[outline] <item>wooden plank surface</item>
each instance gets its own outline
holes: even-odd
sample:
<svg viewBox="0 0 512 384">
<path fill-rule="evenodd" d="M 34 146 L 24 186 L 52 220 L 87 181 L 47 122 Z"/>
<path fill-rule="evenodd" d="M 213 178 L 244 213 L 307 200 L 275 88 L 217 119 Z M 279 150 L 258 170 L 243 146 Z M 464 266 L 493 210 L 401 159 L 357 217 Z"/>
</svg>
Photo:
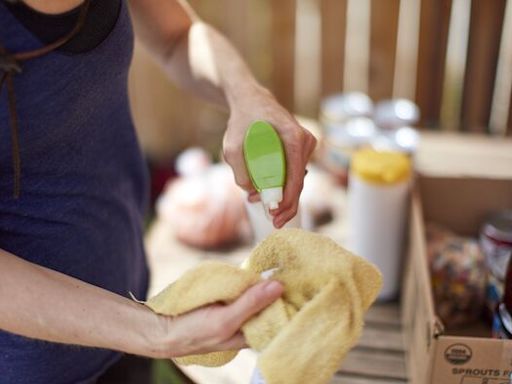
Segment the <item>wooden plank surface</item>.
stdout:
<svg viewBox="0 0 512 384">
<path fill-rule="evenodd" d="M 322 68 L 322 75 L 321 96 L 325 96 L 334 93 L 341 92 L 343 88 L 344 53 L 345 47 L 346 23 L 347 0 L 322 0 L 320 6 L 321 14 Z"/>
<path fill-rule="evenodd" d="M 401 328 L 401 323 L 400 310 L 398 304 L 392 302 L 387 304 L 377 304 L 371 307 L 365 316 L 365 320 L 366 324 L 371 325 L 377 325 L 381 327 L 387 326 L 389 328 Z"/>
<path fill-rule="evenodd" d="M 273 2 L 272 11 L 272 52 L 273 62 L 272 85 L 272 90 L 279 102 L 289 110 L 293 110 L 294 104 L 294 94 L 295 38 L 296 0 L 280 0 Z"/>
<path fill-rule="evenodd" d="M 354 375 L 371 378 L 382 379 L 390 379 L 406 381 L 407 378 L 404 355 L 401 353 L 396 353 L 383 352 L 378 350 L 355 348 L 348 354 L 343 363 L 339 372 L 340 375 Z"/>
<path fill-rule="evenodd" d="M 404 384 L 408 382 L 402 380 L 396 379 L 383 379 L 368 377 L 363 377 L 347 375 L 342 377 L 340 376 L 335 377 L 329 384 Z"/>
<path fill-rule="evenodd" d="M 363 334 L 355 348 L 350 351 L 330 384 L 376 384 L 407 383 L 407 376 L 405 364 L 405 348 L 400 320 L 400 314 L 399 303 L 378 303 L 373 305 L 365 317 L 365 326 Z"/>
<path fill-rule="evenodd" d="M 511 96 L 510 102 L 508 118 L 507 131 L 507 136 L 512 137 L 512 98 Z"/>
<path fill-rule="evenodd" d="M 466 131 L 481 132 L 486 132 L 488 129 L 494 83 L 499 51 L 501 34 L 504 17 L 506 0 L 494 0 L 490 2 L 485 0 L 477 0 L 471 2 L 471 15 L 466 72 L 464 82 L 464 90 L 461 117 L 462 129 Z"/>
<path fill-rule="evenodd" d="M 380 0 L 371 2 L 370 35 L 370 60 L 369 83 L 369 96 L 375 101 L 392 97 L 394 73 L 399 11 L 399 0 Z"/>
<path fill-rule="evenodd" d="M 366 326 L 360 339 L 357 345 L 357 347 L 368 349 L 373 349 L 383 351 L 383 353 L 404 353 L 404 345 L 403 336 L 401 328 L 395 329 L 391 329 L 387 328 L 381 329 L 373 327 L 366 322 Z"/>
<path fill-rule="evenodd" d="M 420 108 L 421 112 L 421 121 L 419 126 L 430 127 L 438 127 L 440 116 L 441 97 L 443 88 L 444 69 L 448 36 L 448 32 L 452 0 L 429 0 L 421 2 L 420 19 L 420 32 L 418 56 L 416 101 Z"/>
<path fill-rule="evenodd" d="M 418 50 L 421 0 L 402 0 L 400 3 L 398 24 L 395 63 L 393 85 L 393 98 L 406 98 L 411 100 L 415 100 L 417 70 Z"/>
<path fill-rule="evenodd" d="M 297 7 L 296 11 L 295 30 L 295 54 L 294 77 L 294 112 L 298 114 L 312 118 L 316 118 L 318 115 L 321 90 L 321 26 L 320 1 L 302 0 L 296 0 Z"/>
</svg>

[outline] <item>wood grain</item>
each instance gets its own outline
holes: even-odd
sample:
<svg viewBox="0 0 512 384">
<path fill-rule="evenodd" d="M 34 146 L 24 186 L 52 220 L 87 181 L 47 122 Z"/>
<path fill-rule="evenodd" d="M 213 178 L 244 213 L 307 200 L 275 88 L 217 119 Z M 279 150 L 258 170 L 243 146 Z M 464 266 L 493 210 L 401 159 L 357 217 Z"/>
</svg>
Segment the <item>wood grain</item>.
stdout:
<svg viewBox="0 0 512 384">
<path fill-rule="evenodd" d="M 468 46 L 467 64 L 464 82 L 464 89 L 461 116 L 461 126 L 464 131 L 486 132 L 488 129 L 496 70 L 499 52 L 506 0 L 494 0 L 490 2 L 485 0 L 475 0 L 471 4 L 470 32 Z"/>
<path fill-rule="evenodd" d="M 438 127 L 440 118 L 440 113 L 441 99 L 443 87 L 444 69 L 448 36 L 448 30 L 451 10 L 452 0 L 430 0 L 421 2 L 420 31 L 418 57 L 416 101 L 420 108 L 422 116 L 420 122 L 420 126 L 425 127 Z"/>
<path fill-rule="evenodd" d="M 341 92 L 343 88 L 343 79 L 344 57 L 346 30 L 346 22 L 347 0 L 323 0 L 321 3 L 321 20 L 322 50 L 322 58 L 321 71 L 322 75 L 321 96 L 325 96 L 332 93 Z"/>
<path fill-rule="evenodd" d="M 343 363 L 339 372 L 343 374 L 357 375 L 361 376 L 372 377 L 378 379 L 388 379 L 407 380 L 406 368 L 403 354 L 385 353 L 368 349 L 364 349 L 354 348 L 347 356 Z"/>
<path fill-rule="evenodd" d="M 510 101 L 509 111 L 508 118 L 507 131 L 506 133 L 508 136 L 512 136 L 512 98 L 511 96 Z"/>
<path fill-rule="evenodd" d="M 272 54 L 273 60 L 272 83 L 272 89 L 278 100 L 288 109 L 293 110 L 294 104 L 294 80 L 295 48 L 295 22 L 296 0 L 281 0 L 273 2 L 272 25 Z"/>
<path fill-rule="evenodd" d="M 367 323 L 362 335 L 357 345 L 357 346 L 361 348 L 378 350 L 384 353 L 391 352 L 404 353 L 404 344 L 402 330 L 400 329 L 391 329 L 387 328 L 381 329 L 372 327 L 371 325 Z"/>
<path fill-rule="evenodd" d="M 334 377 L 330 384 L 402 384 L 407 383 L 407 381 L 396 379 L 380 379 L 372 377 L 363 377 L 348 375 L 338 376 Z"/>
<path fill-rule="evenodd" d="M 365 317 L 365 322 L 369 325 L 374 325 L 391 327 L 400 328 L 401 323 L 400 310 L 398 304 L 394 302 L 389 303 L 377 303 L 372 306 L 368 311 Z"/>
<path fill-rule="evenodd" d="M 398 25 L 399 7 L 399 0 L 380 0 L 371 2 L 370 35 L 370 60 L 369 83 L 369 95 L 374 101 L 378 101 L 382 99 L 391 98 L 393 91 L 393 85 Z"/>
</svg>

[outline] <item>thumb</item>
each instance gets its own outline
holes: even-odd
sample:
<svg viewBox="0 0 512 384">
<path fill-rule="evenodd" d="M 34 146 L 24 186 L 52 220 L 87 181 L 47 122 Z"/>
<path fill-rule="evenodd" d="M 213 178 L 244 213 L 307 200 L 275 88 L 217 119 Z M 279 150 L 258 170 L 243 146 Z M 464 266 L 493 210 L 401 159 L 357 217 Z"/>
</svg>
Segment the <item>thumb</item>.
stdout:
<svg viewBox="0 0 512 384">
<path fill-rule="evenodd" d="M 283 287 L 280 282 L 273 280 L 268 280 L 259 283 L 249 288 L 234 302 L 227 306 L 228 315 L 230 325 L 234 328 L 238 329 L 248 320 L 253 316 L 271 304 L 283 294 Z"/>
</svg>

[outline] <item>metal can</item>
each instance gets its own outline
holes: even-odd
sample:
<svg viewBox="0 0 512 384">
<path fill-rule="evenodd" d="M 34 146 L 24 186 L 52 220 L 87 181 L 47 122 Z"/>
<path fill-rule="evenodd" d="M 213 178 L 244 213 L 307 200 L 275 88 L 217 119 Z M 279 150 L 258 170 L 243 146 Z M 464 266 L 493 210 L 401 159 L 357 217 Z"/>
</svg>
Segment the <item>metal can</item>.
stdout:
<svg viewBox="0 0 512 384">
<path fill-rule="evenodd" d="M 494 312 L 502 298 L 504 287 L 505 274 L 507 270 L 507 266 L 511 257 L 512 251 L 512 210 L 505 210 L 491 216 L 484 224 L 480 232 L 480 245 L 485 257 L 486 263 L 489 273 L 486 296 L 487 303 L 487 307 L 490 313 Z"/>
<path fill-rule="evenodd" d="M 512 339 L 512 318 L 506 307 L 505 303 L 500 303 L 497 307 L 493 319 L 492 332 L 493 338 L 504 339 Z"/>
</svg>

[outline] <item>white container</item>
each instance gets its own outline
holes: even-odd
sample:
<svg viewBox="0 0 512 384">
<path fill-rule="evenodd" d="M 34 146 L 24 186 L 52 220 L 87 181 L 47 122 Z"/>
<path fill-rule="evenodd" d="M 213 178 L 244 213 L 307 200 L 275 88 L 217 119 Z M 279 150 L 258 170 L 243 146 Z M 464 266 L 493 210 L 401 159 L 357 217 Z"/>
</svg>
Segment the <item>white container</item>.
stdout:
<svg viewBox="0 0 512 384">
<path fill-rule="evenodd" d="M 379 296 L 379 300 L 389 300 L 396 297 L 399 290 L 402 262 L 402 256 L 408 197 L 410 188 L 411 170 L 410 159 L 406 156 L 397 152 L 379 152 L 367 149 L 356 152 L 354 156 L 349 179 L 348 204 L 348 218 L 350 226 L 347 248 L 354 253 L 365 258 L 376 265 L 381 271 L 383 275 L 383 286 Z"/>
</svg>

